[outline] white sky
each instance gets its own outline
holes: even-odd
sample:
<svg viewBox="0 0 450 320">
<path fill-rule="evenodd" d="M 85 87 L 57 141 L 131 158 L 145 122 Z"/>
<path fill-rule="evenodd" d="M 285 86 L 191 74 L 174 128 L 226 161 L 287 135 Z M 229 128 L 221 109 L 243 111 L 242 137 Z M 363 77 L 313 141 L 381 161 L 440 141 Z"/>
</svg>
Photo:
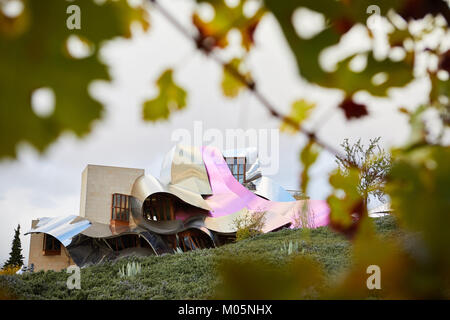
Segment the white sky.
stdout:
<svg viewBox="0 0 450 320">
<path fill-rule="evenodd" d="M 113 83 L 98 83 L 92 86 L 92 92 L 105 106 L 104 119 L 93 126 L 92 132 L 87 138 L 80 140 L 66 133 L 41 156 L 26 145 L 20 145 L 18 160 L 0 162 L 0 213 L 2 220 L 0 227 L 0 268 L 8 257 L 15 227 L 21 223 L 23 255 L 28 258 L 29 236 L 22 235 L 31 226 L 31 219 L 46 216 L 78 214 L 81 173 L 87 164 L 99 164 L 117 166 L 144 168 L 147 173 L 159 177 L 159 170 L 163 156 L 172 146 L 171 135 L 174 130 L 181 128 L 192 130 L 194 121 L 202 121 L 204 130 L 211 128 L 223 130 L 229 128 L 277 128 L 280 124 L 247 92 L 232 100 L 223 97 L 220 89 L 221 71 L 216 64 L 195 50 L 193 46 L 157 14 L 152 14 L 151 29 L 148 34 L 136 36 L 133 40 L 118 40 L 108 43 L 103 52 L 104 60 L 110 65 Z M 381 135 L 385 147 L 402 144 L 408 135 L 407 117 L 395 111 L 398 106 L 413 108 L 426 101 L 429 88 L 427 80 L 416 81 L 405 89 L 393 91 L 388 99 L 373 99 L 364 94 L 359 97 L 369 106 L 370 116 L 361 121 L 345 122 L 344 115 L 335 108 L 342 96 L 339 92 L 322 89 L 307 84 L 298 76 L 294 60 L 274 18 L 268 15 L 263 20 L 255 35 L 256 45 L 249 57 L 248 64 L 259 88 L 280 111 L 288 112 L 292 101 L 302 98 L 318 103 L 308 124 L 315 124 L 330 114 L 325 126 L 320 129 L 319 135 L 323 140 L 337 147 L 346 136 L 354 140 L 362 136 L 364 141 Z M 175 80 L 189 92 L 188 105 L 185 110 L 172 114 L 168 122 L 148 123 L 141 120 L 141 104 L 143 100 L 153 97 L 157 92 L 153 82 L 166 67 L 173 67 L 177 70 Z M 305 140 L 302 136 L 280 134 L 280 170 L 272 177 L 287 189 L 298 189 L 298 178 L 301 167 L 298 160 L 298 153 Z M 324 152 L 311 172 L 310 196 L 315 199 L 325 199 L 328 194 L 327 173 L 334 168 L 334 158 Z M 185 25 L 189 25 L 192 6 L 190 2 L 178 0 L 164 3 Z M 224 55 L 230 57 L 231 50 Z"/>
</svg>

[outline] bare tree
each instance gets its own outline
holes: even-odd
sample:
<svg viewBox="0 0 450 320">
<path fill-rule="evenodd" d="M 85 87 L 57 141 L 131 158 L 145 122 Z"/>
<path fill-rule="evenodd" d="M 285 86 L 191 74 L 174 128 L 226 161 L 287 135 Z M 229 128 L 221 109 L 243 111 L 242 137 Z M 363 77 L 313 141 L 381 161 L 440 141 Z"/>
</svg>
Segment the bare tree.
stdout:
<svg viewBox="0 0 450 320">
<path fill-rule="evenodd" d="M 336 157 L 336 162 L 341 170 L 346 174 L 352 168 L 358 167 L 360 171 L 358 190 L 363 198 L 365 208 L 367 209 L 367 205 L 370 200 L 370 195 L 382 202 L 384 202 L 384 190 L 386 178 L 391 166 L 391 156 L 380 147 L 379 143 L 381 136 L 374 139 L 371 139 L 367 148 L 362 144 L 360 139 L 353 145 L 350 144 L 348 139 L 345 139 L 341 146 L 344 150 L 345 156 L 342 157 L 338 155 Z"/>
</svg>

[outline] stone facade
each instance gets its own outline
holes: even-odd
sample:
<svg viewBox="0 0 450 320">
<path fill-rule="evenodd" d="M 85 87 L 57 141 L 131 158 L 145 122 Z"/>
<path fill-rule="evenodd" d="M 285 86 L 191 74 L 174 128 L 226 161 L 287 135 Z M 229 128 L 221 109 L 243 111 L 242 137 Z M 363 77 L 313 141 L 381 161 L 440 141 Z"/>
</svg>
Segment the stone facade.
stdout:
<svg viewBox="0 0 450 320">
<path fill-rule="evenodd" d="M 111 207 L 112 195 L 115 193 L 130 195 L 134 183 L 136 179 L 145 173 L 143 169 L 126 168 L 95 165 L 88 164 L 82 173 L 80 201 L 80 210 L 79 215 L 88 219 L 91 221 L 106 224 L 110 224 L 111 216 Z M 61 253 L 56 255 L 45 255 L 43 250 L 44 246 L 44 234 L 40 233 L 38 234 L 32 233 L 30 240 L 30 247 L 28 263 L 29 268 L 33 263 L 35 271 L 45 270 L 53 270 L 58 271 L 66 268 L 71 265 L 75 264 L 69 255 L 65 247 L 61 245 Z M 39 220 L 32 220 L 32 229 L 36 226 Z M 130 216 L 130 226 L 135 224 Z"/>
<path fill-rule="evenodd" d="M 44 234 L 41 233 L 37 234 L 32 233 L 30 240 L 30 246 L 28 262 L 28 267 L 31 267 L 32 263 L 34 266 L 34 271 L 46 271 L 50 270 L 59 271 L 66 268 L 71 265 L 75 264 L 73 260 L 70 257 L 65 247 L 61 245 L 61 253 L 58 255 L 44 255 L 43 244 L 44 238 Z M 34 228 L 38 222 L 38 220 L 32 220 L 32 228 Z"/>
<path fill-rule="evenodd" d="M 119 193 L 127 195 L 131 194 L 132 187 L 136 179 L 145 173 L 143 169 L 136 169 L 94 165 L 88 165 L 82 173 L 81 198 L 80 209 L 80 216 L 89 219 L 90 221 L 109 224 L 111 217 L 111 204 L 112 194 Z"/>
</svg>

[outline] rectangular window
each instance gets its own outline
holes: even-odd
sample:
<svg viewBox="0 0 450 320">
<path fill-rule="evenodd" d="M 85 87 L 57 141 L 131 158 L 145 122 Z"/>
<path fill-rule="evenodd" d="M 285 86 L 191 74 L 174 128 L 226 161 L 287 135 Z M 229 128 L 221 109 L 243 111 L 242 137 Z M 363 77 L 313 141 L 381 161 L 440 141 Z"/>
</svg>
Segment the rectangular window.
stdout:
<svg viewBox="0 0 450 320">
<path fill-rule="evenodd" d="M 54 237 L 50 235 L 46 234 L 44 234 L 43 243 L 43 254 L 47 256 L 50 255 L 60 255 L 61 253 L 61 243 Z"/>
<path fill-rule="evenodd" d="M 116 221 L 127 222 L 128 224 L 131 211 L 130 200 L 130 196 L 116 193 L 112 195 L 111 219 L 111 220 Z"/>
<path fill-rule="evenodd" d="M 246 181 L 245 173 L 246 171 L 246 158 L 244 157 L 226 157 L 225 159 L 232 174 L 240 183 L 245 183 Z"/>
</svg>

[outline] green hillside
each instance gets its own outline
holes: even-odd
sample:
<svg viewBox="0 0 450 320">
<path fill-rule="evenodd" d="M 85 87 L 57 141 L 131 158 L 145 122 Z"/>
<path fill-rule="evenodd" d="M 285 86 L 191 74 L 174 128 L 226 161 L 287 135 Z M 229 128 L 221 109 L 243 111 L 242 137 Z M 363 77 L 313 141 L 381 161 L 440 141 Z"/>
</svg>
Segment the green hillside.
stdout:
<svg viewBox="0 0 450 320">
<path fill-rule="evenodd" d="M 68 290 L 66 284 L 69 275 L 65 272 L 38 272 L 31 274 L 11 276 L 0 276 L 0 286 L 7 289 L 9 295 L 24 299 L 184 299 L 203 299 L 213 297 L 215 289 L 220 290 L 220 278 L 217 274 L 216 269 L 222 258 L 242 259 L 247 257 L 262 258 L 271 263 L 280 264 L 291 257 L 281 249 L 291 241 L 298 244 L 298 252 L 294 253 L 312 257 L 322 264 L 330 280 L 346 268 L 350 260 L 351 248 L 351 243 L 325 226 L 314 230 L 282 230 L 277 232 L 261 235 L 254 238 L 223 246 L 219 248 L 199 250 L 191 252 L 141 258 L 125 258 L 115 262 L 83 268 L 81 274 L 81 290 Z M 393 217 L 384 217 L 375 219 L 378 232 L 386 236 L 392 236 L 397 233 Z M 120 277 L 118 273 L 120 268 L 132 260 L 140 262 L 142 267 L 142 272 L 134 277 Z"/>
</svg>

